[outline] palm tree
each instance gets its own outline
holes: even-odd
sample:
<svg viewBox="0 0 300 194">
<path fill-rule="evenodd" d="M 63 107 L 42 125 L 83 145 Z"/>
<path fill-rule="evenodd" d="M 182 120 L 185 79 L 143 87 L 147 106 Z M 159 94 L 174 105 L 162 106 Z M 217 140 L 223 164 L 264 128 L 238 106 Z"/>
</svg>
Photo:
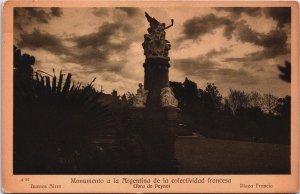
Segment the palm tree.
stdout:
<svg viewBox="0 0 300 194">
<path fill-rule="evenodd" d="M 33 73 L 31 65 L 34 65 L 34 60 L 28 61 L 31 63 L 25 63 L 23 59 L 34 59 L 34 58 L 28 55 L 21 55 L 20 51 L 14 48 L 15 53 L 14 68 L 14 127 L 13 131 L 14 153 L 14 173 L 20 174 L 25 173 L 35 174 L 56 173 L 104 173 L 112 169 L 113 161 L 113 155 L 112 150 L 115 138 L 115 132 L 117 129 L 116 120 L 107 106 L 102 103 L 101 99 L 101 93 L 96 91 L 93 86 L 95 79 L 89 85 L 83 86 L 79 83 L 72 82 L 72 76 L 70 73 L 65 76 L 61 71 L 57 79 L 53 68 L 53 75 L 40 71 Z M 26 76 L 21 69 L 28 69 Z"/>
</svg>

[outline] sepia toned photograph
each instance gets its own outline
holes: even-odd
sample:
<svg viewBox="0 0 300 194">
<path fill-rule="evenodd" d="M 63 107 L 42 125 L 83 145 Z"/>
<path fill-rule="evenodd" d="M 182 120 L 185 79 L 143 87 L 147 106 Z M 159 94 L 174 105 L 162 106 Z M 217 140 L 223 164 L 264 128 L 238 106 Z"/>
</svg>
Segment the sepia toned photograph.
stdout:
<svg viewBox="0 0 300 194">
<path fill-rule="evenodd" d="M 289 1 L 224 2 L 220 1 L 169 2 L 163 1 L 51 1 L 9 0 L 3 4 L 2 53 L 2 192 L 7 193 L 224 193 L 291 193 L 299 191 L 299 36 L 299 6 L 297 2 Z"/>
<path fill-rule="evenodd" d="M 102 174 L 137 175 L 176 174 L 181 175 L 204 174 L 230 174 L 234 175 L 259 174 L 291 174 L 291 60 L 291 7 L 219 7 L 14 7 L 13 13 L 13 174 L 56 175 L 93 175 Z"/>
</svg>

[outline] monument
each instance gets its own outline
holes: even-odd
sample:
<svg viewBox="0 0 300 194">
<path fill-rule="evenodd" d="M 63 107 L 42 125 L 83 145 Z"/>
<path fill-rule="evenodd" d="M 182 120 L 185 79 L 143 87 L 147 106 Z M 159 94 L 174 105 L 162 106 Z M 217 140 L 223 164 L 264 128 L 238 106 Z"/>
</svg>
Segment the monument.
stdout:
<svg viewBox="0 0 300 194">
<path fill-rule="evenodd" d="M 169 69 L 170 65 L 169 63 L 170 59 L 168 55 L 171 47 L 170 41 L 166 40 L 166 34 L 165 30 L 169 28 L 174 25 L 174 21 L 172 18 L 170 26 L 166 26 L 165 23 L 161 23 L 154 18 L 150 16 L 146 11 L 145 15 L 150 25 L 148 29 L 148 34 L 144 34 L 144 41 L 142 45 L 144 49 L 145 61 L 144 66 L 143 64 L 145 74 L 144 79 L 144 89 L 149 91 L 147 99 L 147 107 L 159 107 L 169 105 L 173 106 L 177 106 L 177 101 L 174 96 L 174 94 L 172 98 L 171 96 L 173 94 L 171 89 L 165 89 L 169 87 Z M 170 99 L 173 102 L 168 102 L 169 100 L 167 97 L 171 97 Z M 168 95 L 165 95 L 166 91 L 170 91 Z M 162 102 L 162 91 L 164 96 Z M 162 89 L 165 88 L 163 92 Z"/>
<path fill-rule="evenodd" d="M 147 169 L 152 173 L 172 173 L 176 171 L 177 167 L 175 156 L 174 146 L 176 137 L 175 129 L 179 126 L 180 116 L 180 110 L 178 107 L 178 102 L 172 90 L 169 85 L 169 72 L 170 64 L 169 51 L 171 48 L 171 44 L 166 38 L 166 30 L 174 25 L 174 19 L 171 20 L 171 24 L 167 26 L 145 12 L 146 18 L 150 25 L 147 31 L 148 33 L 144 35 L 144 41 L 142 44 L 144 50 L 145 60 L 143 65 L 144 69 L 144 88 L 141 83 L 133 100 L 133 106 L 132 111 L 129 117 L 131 124 L 130 128 L 135 129 L 136 133 L 139 133 L 145 144 L 146 159 L 149 166 L 144 168 Z"/>
<path fill-rule="evenodd" d="M 174 25 L 174 21 L 172 18 L 170 26 L 166 26 L 165 23 L 161 23 L 154 18 L 150 16 L 146 11 L 145 15 L 150 25 L 148 29 L 148 34 L 144 34 L 144 41 L 142 45 L 144 50 L 145 59 L 145 63 L 143 65 L 145 74 L 144 77 L 144 89 L 143 91 L 140 84 L 134 102 L 134 107 L 144 107 L 141 102 L 146 101 L 145 107 L 149 108 L 153 108 L 170 107 L 177 108 L 178 102 L 169 86 L 169 69 L 170 65 L 169 63 L 170 59 L 168 55 L 171 47 L 170 41 L 166 40 L 166 34 L 165 30 L 169 28 Z M 143 97 L 141 93 L 141 92 L 143 92 Z"/>
</svg>

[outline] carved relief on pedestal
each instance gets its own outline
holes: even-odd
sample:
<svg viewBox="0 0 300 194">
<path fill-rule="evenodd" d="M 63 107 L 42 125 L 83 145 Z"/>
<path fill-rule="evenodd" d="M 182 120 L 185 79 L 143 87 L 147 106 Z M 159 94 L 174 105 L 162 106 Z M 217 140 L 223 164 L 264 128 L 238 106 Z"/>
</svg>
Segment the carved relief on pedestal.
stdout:
<svg viewBox="0 0 300 194">
<path fill-rule="evenodd" d="M 161 89 L 161 95 L 160 93 L 161 99 L 161 103 L 162 107 L 176 107 L 177 109 L 178 105 L 178 102 L 174 95 L 174 94 L 171 88 L 169 87 L 165 87 Z"/>
<path fill-rule="evenodd" d="M 148 91 L 144 89 L 142 84 L 139 84 L 139 89 L 137 90 L 137 94 L 134 96 L 133 101 L 133 107 L 145 107 L 146 105 L 147 98 L 148 92 Z"/>
</svg>

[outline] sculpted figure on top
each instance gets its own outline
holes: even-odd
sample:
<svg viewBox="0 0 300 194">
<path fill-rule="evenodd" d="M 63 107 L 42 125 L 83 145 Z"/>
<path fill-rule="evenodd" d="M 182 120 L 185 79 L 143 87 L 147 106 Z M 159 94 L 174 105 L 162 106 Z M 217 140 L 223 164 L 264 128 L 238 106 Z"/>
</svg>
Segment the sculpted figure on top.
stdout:
<svg viewBox="0 0 300 194">
<path fill-rule="evenodd" d="M 144 49 L 144 54 L 146 58 L 157 57 L 169 58 L 168 55 L 169 49 L 170 51 L 171 46 L 169 41 L 165 39 L 167 33 L 164 31 L 174 25 L 174 21 L 175 20 L 171 19 L 171 24 L 167 27 L 165 23 L 161 23 L 155 19 L 156 18 L 150 16 L 146 11 L 145 15 L 150 25 L 150 26 L 147 30 L 149 34 L 145 34 L 144 37 L 144 41 L 142 45 Z"/>
</svg>

